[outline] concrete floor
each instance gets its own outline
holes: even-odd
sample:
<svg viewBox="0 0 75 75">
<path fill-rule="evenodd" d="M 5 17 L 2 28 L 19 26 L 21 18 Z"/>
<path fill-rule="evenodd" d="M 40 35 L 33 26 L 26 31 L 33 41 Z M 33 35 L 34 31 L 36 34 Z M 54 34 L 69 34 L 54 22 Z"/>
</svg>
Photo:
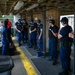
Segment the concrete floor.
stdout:
<svg viewBox="0 0 75 75">
<path fill-rule="evenodd" d="M 29 48 L 26 48 L 26 46 L 25 45 L 23 45 L 20 47 L 24 54 L 27 56 L 28 59 L 29 59 L 30 63 L 32 64 L 36 71 L 36 70 L 38 75 L 60 75 L 58 73 L 62 71 L 62 68 L 61 67 L 60 59 L 58 59 L 58 64 L 54 66 L 52 65 L 52 61 L 48 61 L 46 60 L 46 57 L 43 58 L 43 57 L 38 57 L 36 56 L 36 50 L 34 51 L 34 49 L 33 48 L 30 48 L 30 49 Z M 13 58 L 14 62 L 15 65 L 14 68 L 12 69 L 12 75 L 27 75 L 27 73 L 26 70 L 24 69 L 24 67 L 20 57 L 19 54 L 15 55 L 11 57 Z M 71 67 L 73 68 L 73 57 L 72 57 L 72 64 Z M 34 51 L 34 53 L 29 52 L 29 50 L 31 50 L 33 52 Z M 73 51 L 72 51 L 72 54 L 73 54 Z M 72 75 L 72 72 L 71 75 Z M 29 50 L 28 50 L 29 49 Z"/>
</svg>

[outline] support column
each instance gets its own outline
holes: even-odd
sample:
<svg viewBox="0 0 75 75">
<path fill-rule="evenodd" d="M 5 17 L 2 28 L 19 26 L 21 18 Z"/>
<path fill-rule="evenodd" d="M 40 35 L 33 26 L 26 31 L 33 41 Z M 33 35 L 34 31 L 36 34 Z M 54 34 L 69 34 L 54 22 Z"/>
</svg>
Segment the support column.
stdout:
<svg viewBox="0 0 75 75">
<path fill-rule="evenodd" d="M 73 67 L 73 75 L 75 75 L 75 44 L 74 45 L 74 58 L 73 62 L 74 60 L 73 64 L 74 62 Z M 75 0 L 74 1 L 74 35 L 75 33 Z M 74 42 L 75 43 L 75 39 Z M 74 38 L 75 38 L 75 37 L 74 36 Z"/>
<path fill-rule="evenodd" d="M 46 6 L 43 6 L 43 12 L 42 17 L 43 29 L 43 49 L 45 55 L 46 52 Z"/>
<path fill-rule="evenodd" d="M 33 19 L 33 14 L 31 14 L 31 19 Z"/>
</svg>

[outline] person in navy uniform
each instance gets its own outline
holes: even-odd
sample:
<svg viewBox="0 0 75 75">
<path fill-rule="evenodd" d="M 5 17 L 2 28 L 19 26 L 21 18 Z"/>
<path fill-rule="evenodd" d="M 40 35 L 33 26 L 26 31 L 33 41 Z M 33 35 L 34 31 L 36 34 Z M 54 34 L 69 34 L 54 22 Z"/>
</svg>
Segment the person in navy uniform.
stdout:
<svg viewBox="0 0 75 75">
<path fill-rule="evenodd" d="M 7 27 L 8 23 L 7 20 L 4 20 L 3 25 L 1 29 L 2 35 L 2 55 L 8 55 L 9 53 L 9 47 L 11 46 L 11 42 L 9 34 L 10 33 Z"/>
<path fill-rule="evenodd" d="M 60 57 L 63 70 L 63 71 L 58 74 L 61 75 L 70 75 L 68 73 L 70 70 L 70 57 L 71 51 L 71 47 L 73 40 L 73 39 L 69 37 L 69 33 L 73 32 L 72 31 L 71 25 L 70 27 L 68 24 L 68 18 L 64 17 L 61 19 L 61 22 L 64 27 L 62 27 L 59 31 L 58 35 L 58 39 L 60 39 L 60 46 L 61 44 L 60 51 Z"/>
<path fill-rule="evenodd" d="M 43 51 L 43 25 L 41 24 L 41 20 L 39 19 L 37 20 L 38 30 L 38 51 Z"/>
<path fill-rule="evenodd" d="M 28 37 L 28 24 L 25 19 L 22 19 L 22 37 L 23 43 L 27 43 Z"/>
<path fill-rule="evenodd" d="M 59 28 L 55 25 L 55 21 L 52 19 L 50 19 L 49 22 L 49 30 L 48 28 L 49 34 L 48 33 L 49 37 L 49 46 L 50 58 L 48 59 L 49 61 L 53 60 L 53 65 L 56 65 L 57 61 L 58 54 L 57 50 L 58 38 L 57 39 L 58 35 L 58 32 Z"/>
<path fill-rule="evenodd" d="M 37 24 L 33 22 L 35 21 L 32 19 L 30 19 L 30 26 L 29 31 L 30 39 L 30 43 L 29 47 L 30 49 L 33 45 L 35 50 L 36 47 L 37 45 L 36 37 L 37 39 L 36 35 L 37 37 Z"/>
<path fill-rule="evenodd" d="M 21 46 L 22 36 L 22 32 L 21 34 L 22 30 L 22 26 L 21 19 L 18 19 L 18 22 L 15 23 L 16 29 L 16 33 L 19 46 Z"/>
</svg>

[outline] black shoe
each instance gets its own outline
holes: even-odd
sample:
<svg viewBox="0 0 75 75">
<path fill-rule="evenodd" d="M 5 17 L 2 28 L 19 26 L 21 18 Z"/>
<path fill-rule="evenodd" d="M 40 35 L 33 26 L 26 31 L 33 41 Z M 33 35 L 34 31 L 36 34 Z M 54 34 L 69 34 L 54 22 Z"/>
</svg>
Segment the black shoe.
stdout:
<svg viewBox="0 0 75 75">
<path fill-rule="evenodd" d="M 56 65 L 57 64 L 57 60 L 54 60 L 53 63 L 53 65 Z"/>
<path fill-rule="evenodd" d="M 24 40 L 23 43 L 24 44 L 25 44 Z"/>
<path fill-rule="evenodd" d="M 20 42 L 18 46 L 21 46 L 21 44 Z"/>
<path fill-rule="evenodd" d="M 32 46 L 29 46 L 29 48 L 32 48 Z"/>
<path fill-rule="evenodd" d="M 34 47 L 34 49 L 37 49 L 37 47 Z"/>
<path fill-rule="evenodd" d="M 68 72 L 63 71 L 58 74 L 60 75 L 69 75 Z"/>
<path fill-rule="evenodd" d="M 72 70 L 70 69 L 67 71 L 72 72 Z"/>
<path fill-rule="evenodd" d="M 41 50 L 39 49 L 35 50 L 38 52 Z"/>
<path fill-rule="evenodd" d="M 51 57 L 47 58 L 48 61 L 53 61 L 52 55 Z"/>
</svg>

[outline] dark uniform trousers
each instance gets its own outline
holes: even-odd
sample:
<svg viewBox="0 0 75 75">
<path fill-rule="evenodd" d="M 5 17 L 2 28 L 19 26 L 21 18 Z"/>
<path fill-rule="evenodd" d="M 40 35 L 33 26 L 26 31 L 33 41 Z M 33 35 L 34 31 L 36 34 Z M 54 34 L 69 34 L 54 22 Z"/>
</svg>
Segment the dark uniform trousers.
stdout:
<svg viewBox="0 0 75 75">
<path fill-rule="evenodd" d="M 53 59 L 57 60 L 58 53 L 57 50 L 57 43 L 58 43 L 56 39 L 52 38 L 54 39 L 50 39 L 49 42 L 49 49 L 50 55 Z"/>
<path fill-rule="evenodd" d="M 43 38 L 41 37 L 42 38 L 38 39 L 38 48 L 41 50 L 43 50 Z"/>
<path fill-rule="evenodd" d="M 70 69 L 70 58 L 71 50 L 71 46 L 66 45 L 66 46 L 62 44 L 61 43 L 60 52 L 60 57 L 62 65 L 62 67 L 64 70 L 65 71 L 71 70 Z"/>
<path fill-rule="evenodd" d="M 36 37 L 36 33 L 34 32 L 32 33 L 30 33 L 30 46 L 33 46 L 33 44 L 35 48 L 37 45 Z"/>
</svg>

